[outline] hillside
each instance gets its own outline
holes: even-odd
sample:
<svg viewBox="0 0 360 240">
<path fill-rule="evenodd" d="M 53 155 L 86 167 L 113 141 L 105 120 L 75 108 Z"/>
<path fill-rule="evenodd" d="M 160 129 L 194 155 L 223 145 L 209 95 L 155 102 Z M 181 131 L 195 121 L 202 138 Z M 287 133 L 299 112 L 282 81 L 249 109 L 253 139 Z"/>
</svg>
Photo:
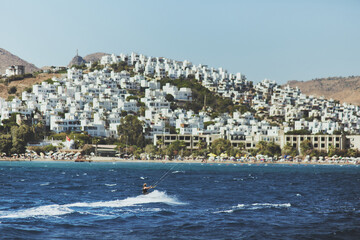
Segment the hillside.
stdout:
<svg viewBox="0 0 360 240">
<path fill-rule="evenodd" d="M 3 74 L 5 74 L 6 69 L 10 66 L 13 65 L 24 65 L 25 67 L 25 72 L 27 73 L 31 73 L 40 69 L 33 64 L 29 63 L 26 61 L 16 56 L 9 52 L 4 49 L 0 48 L 0 75 Z"/>
<path fill-rule="evenodd" d="M 346 102 L 351 104 L 360 105 L 360 76 L 351 76 L 349 77 L 334 77 L 315 79 L 308 81 L 290 81 L 285 85 L 289 85 L 291 87 L 298 87 L 301 91 L 303 93 L 307 95 L 312 95 L 318 97 L 324 96 L 327 99 L 331 99 L 338 100 L 342 103 Z"/>
<path fill-rule="evenodd" d="M 100 60 L 102 56 L 106 55 L 110 55 L 106 53 L 96 52 L 98 53 L 95 53 L 87 55 L 83 58 L 86 62 L 91 62 L 89 61 L 95 62 Z"/>
<path fill-rule="evenodd" d="M 7 99 L 9 95 L 18 95 L 21 96 L 21 93 L 27 88 L 28 88 L 37 83 L 40 83 L 50 78 L 54 77 L 55 76 L 60 78 L 61 74 L 57 74 L 51 73 L 52 74 L 46 73 L 42 73 L 34 77 L 30 78 L 26 78 L 22 80 L 17 81 L 13 81 L 11 82 L 7 85 L 3 83 L 0 83 L 0 97 L 6 99 Z M 14 86 L 18 89 L 17 90 L 16 94 L 9 94 L 7 90 Z"/>
</svg>

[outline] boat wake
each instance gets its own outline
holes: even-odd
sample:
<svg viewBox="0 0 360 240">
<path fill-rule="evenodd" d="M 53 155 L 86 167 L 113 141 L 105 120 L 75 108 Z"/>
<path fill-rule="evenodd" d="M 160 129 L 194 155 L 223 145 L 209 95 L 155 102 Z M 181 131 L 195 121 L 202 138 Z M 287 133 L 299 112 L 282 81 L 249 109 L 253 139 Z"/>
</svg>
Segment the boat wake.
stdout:
<svg viewBox="0 0 360 240">
<path fill-rule="evenodd" d="M 120 209 L 126 207 L 138 206 L 142 206 L 146 204 L 157 203 L 163 203 L 169 205 L 184 205 L 185 203 L 181 202 L 174 197 L 166 194 L 166 192 L 156 190 L 146 195 L 141 195 L 134 197 L 129 197 L 125 199 L 121 200 L 108 201 L 90 202 L 80 202 L 68 204 L 60 205 L 55 204 L 51 205 L 46 205 L 25 209 L 13 211 L 0 211 L 0 219 L 19 218 L 41 217 L 58 216 L 74 213 L 76 212 L 80 214 L 84 212 L 89 213 L 97 213 L 96 208 L 118 208 Z M 155 210 L 159 208 L 150 208 L 150 210 Z"/>
<path fill-rule="evenodd" d="M 252 204 L 238 204 L 237 206 L 233 206 L 231 209 L 218 211 L 214 212 L 215 213 L 231 213 L 242 210 L 256 210 L 260 209 L 279 208 L 290 208 L 292 204 L 288 203 L 277 204 L 269 203 L 254 203 Z"/>
</svg>

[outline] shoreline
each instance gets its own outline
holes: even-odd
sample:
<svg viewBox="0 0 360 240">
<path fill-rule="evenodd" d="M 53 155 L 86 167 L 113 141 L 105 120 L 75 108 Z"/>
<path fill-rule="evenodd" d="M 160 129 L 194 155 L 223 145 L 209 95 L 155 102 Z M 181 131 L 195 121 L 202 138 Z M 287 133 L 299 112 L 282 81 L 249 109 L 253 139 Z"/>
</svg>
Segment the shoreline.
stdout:
<svg viewBox="0 0 360 240">
<path fill-rule="evenodd" d="M 192 163 L 215 164 L 237 164 L 244 165 L 248 164 L 261 165 L 271 164 L 272 165 L 304 165 L 353 165 L 355 166 L 360 165 L 359 163 L 351 162 L 328 162 L 324 161 L 318 162 L 309 161 L 305 162 L 283 161 L 274 161 L 270 162 L 260 161 L 237 161 L 225 160 L 221 161 L 217 160 L 213 161 L 213 160 L 204 161 L 194 160 L 151 160 L 131 159 L 127 159 L 112 157 L 92 157 L 85 159 L 79 159 L 75 160 L 71 159 L 57 159 L 57 160 L 46 158 L 27 159 L 21 158 L 0 158 L 0 161 L 17 162 L 77 162 L 92 162 L 96 163 L 107 162 L 127 162 L 150 163 Z"/>
</svg>

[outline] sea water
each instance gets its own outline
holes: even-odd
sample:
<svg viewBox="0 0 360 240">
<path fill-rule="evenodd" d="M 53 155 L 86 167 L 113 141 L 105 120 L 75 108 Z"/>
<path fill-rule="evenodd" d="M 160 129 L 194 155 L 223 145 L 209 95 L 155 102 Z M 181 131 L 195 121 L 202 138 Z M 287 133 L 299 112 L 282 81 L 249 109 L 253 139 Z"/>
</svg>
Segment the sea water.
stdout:
<svg viewBox="0 0 360 240">
<path fill-rule="evenodd" d="M 160 163 L 73 163 L 51 162 L 0 162 L 0 239 L 360 239 L 360 167 L 353 166 L 277 165 Z M 141 195 L 141 187 L 145 182 L 149 185 L 159 182 L 156 188 L 146 195 Z"/>
</svg>

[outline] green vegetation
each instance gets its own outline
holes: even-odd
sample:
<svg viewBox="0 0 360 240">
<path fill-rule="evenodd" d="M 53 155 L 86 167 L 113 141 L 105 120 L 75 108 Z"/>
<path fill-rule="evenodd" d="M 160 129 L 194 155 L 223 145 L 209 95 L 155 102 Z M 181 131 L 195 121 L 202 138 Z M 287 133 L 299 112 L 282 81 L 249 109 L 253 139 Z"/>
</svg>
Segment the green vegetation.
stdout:
<svg viewBox="0 0 360 240">
<path fill-rule="evenodd" d="M 17 90 L 16 86 L 12 86 L 8 91 L 9 94 L 14 94 L 18 91 Z"/>
<path fill-rule="evenodd" d="M 175 102 L 175 107 L 182 107 L 188 110 L 192 110 L 197 114 L 204 106 L 204 101 L 206 96 L 206 107 L 210 108 L 213 112 L 218 113 L 224 113 L 226 112 L 231 114 L 236 111 L 240 111 L 242 113 L 249 111 L 254 112 L 248 105 L 235 105 L 230 98 L 225 98 L 215 94 L 200 84 L 196 79 L 192 78 L 184 78 L 176 79 L 164 78 L 160 80 L 161 87 L 168 83 L 180 88 L 184 87 L 192 89 L 192 97 L 193 101 L 183 103 Z"/>
<path fill-rule="evenodd" d="M 71 68 L 79 69 L 84 70 L 88 69 L 86 68 L 88 67 L 84 64 L 86 63 L 84 63 L 80 65 L 72 65 Z"/>
<path fill-rule="evenodd" d="M 16 75 L 8 77 L 7 76 L 7 81 L 9 82 L 22 80 L 26 78 L 30 78 L 34 77 L 34 75 L 30 73 L 21 75 Z"/>
<path fill-rule="evenodd" d="M 173 157 L 177 155 L 181 155 L 183 154 L 179 154 L 186 149 L 186 145 L 184 141 L 182 141 L 176 140 L 168 146 L 166 150 L 166 154 L 170 157 Z"/>
<path fill-rule="evenodd" d="M 46 80 L 43 82 L 47 82 L 49 84 L 54 84 L 54 81 L 50 78 Z"/>
<path fill-rule="evenodd" d="M 280 146 L 272 142 L 260 141 L 256 146 L 256 148 L 254 152 L 253 153 L 254 155 L 257 154 L 272 156 L 280 156 L 281 154 L 281 150 Z"/>
<path fill-rule="evenodd" d="M 207 129 L 208 126 L 215 124 L 215 121 L 206 121 L 208 122 L 204 122 L 204 129 Z"/>
<path fill-rule="evenodd" d="M 138 147 L 141 148 L 145 147 L 145 137 L 143 131 L 143 124 L 136 116 L 132 115 L 127 115 L 127 116 L 123 118 L 120 120 L 120 124 L 118 127 L 118 133 L 120 137 L 119 141 L 122 146 L 127 145 L 133 145 Z"/>
<path fill-rule="evenodd" d="M 55 73 L 62 74 L 63 74 L 67 73 L 67 69 L 63 69 L 55 71 Z"/>
<path fill-rule="evenodd" d="M 214 140 L 210 148 L 211 152 L 217 155 L 221 155 L 219 154 L 224 153 L 230 154 L 231 148 L 232 150 L 231 142 L 228 140 L 220 138 L 221 139 L 218 139 Z"/>
<path fill-rule="evenodd" d="M 287 143 L 283 148 L 282 150 L 282 154 L 285 155 L 291 156 L 295 156 L 299 155 L 297 153 L 297 149 L 293 147 L 290 143 Z"/>
<path fill-rule="evenodd" d="M 115 72 L 128 71 L 129 73 L 133 73 L 133 66 L 128 66 L 126 62 L 122 61 L 121 62 L 112 64 L 110 66 L 114 71 Z"/>
<path fill-rule="evenodd" d="M 101 70 L 105 67 L 104 66 L 99 64 L 99 62 L 96 62 L 92 63 L 92 64 L 89 70 L 92 72 L 96 70 Z"/>
<path fill-rule="evenodd" d="M 31 93 L 32 91 L 32 87 L 27 87 L 23 90 L 26 91 L 27 93 Z"/>
<path fill-rule="evenodd" d="M 295 130 L 286 132 L 285 135 L 312 135 L 312 133 L 308 130 L 303 129 L 301 130 Z"/>
<path fill-rule="evenodd" d="M 169 102 L 173 102 L 174 100 L 174 96 L 171 94 L 167 94 L 165 97 L 165 99 Z"/>
</svg>

